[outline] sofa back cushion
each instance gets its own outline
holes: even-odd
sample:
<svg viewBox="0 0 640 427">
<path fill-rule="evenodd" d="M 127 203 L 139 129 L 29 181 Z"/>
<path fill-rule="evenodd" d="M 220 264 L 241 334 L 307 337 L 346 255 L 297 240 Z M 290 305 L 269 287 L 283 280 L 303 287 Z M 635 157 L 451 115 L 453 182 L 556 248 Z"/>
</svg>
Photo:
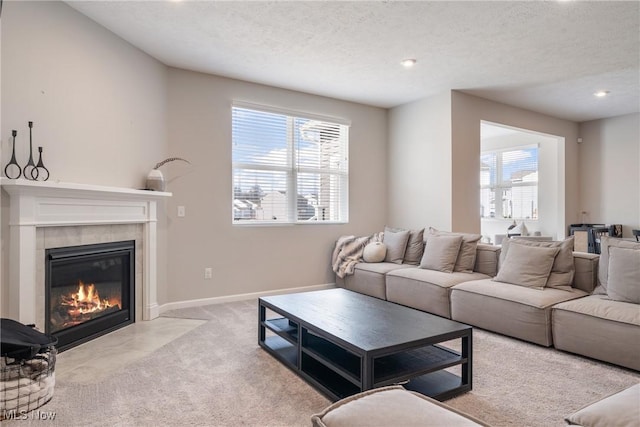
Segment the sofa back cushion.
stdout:
<svg viewBox="0 0 640 427">
<path fill-rule="evenodd" d="M 449 273 L 453 272 L 456 261 L 462 242 L 462 236 L 448 235 L 432 235 L 428 237 L 425 247 L 423 256 L 419 268 L 441 271 Z"/>
<path fill-rule="evenodd" d="M 607 294 L 607 289 L 609 270 L 609 247 L 616 247 L 629 249 L 640 250 L 640 243 L 632 241 L 622 240 L 622 239 L 603 236 L 601 239 L 601 250 L 598 273 L 598 281 L 599 285 L 594 292 L 594 294 Z"/>
<path fill-rule="evenodd" d="M 556 257 L 561 248 L 555 247 L 543 247 L 515 244 L 511 244 L 507 254 L 502 262 L 497 275 L 493 280 L 497 281 L 527 287 L 538 289 L 543 289 L 547 283 Z"/>
<path fill-rule="evenodd" d="M 455 233 L 444 231 L 440 231 L 430 226 L 427 241 L 430 236 L 462 236 L 462 243 L 458 254 L 456 260 L 453 271 L 458 272 L 465 272 L 469 273 L 473 272 L 475 262 L 477 245 L 481 238 L 480 234 L 459 233 Z"/>
<path fill-rule="evenodd" d="M 573 258 L 575 269 L 575 273 L 573 283 L 573 287 L 589 293 L 593 292 L 597 284 L 597 280 L 599 259 L 599 255 L 591 253 L 577 252 L 573 252 Z"/>
<path fill-rule="evenodd" d="M 496 276 L 498 269 L 498 262 L 501 251 L 501 247 L 497 246 L 479 243 L 476 249 L 476 255 L 475 264 L 473 270 L 491 277 Z"/>
<path fill-rule="evenodd" d="M 387 249 L 385 258 L 385 262 L 390 262 L 398 264 L 402 264 L 410 234 L 408 230 L 397 231 L 386 226 L 384 230 L 383 241 Z"/>
<path fill-rule="evenodd" d="M 640 304 L 640 250 L 629 249 L 612 246 L 609 249 L 609 258 L 607 294 L 612 300 Z"/>
<path fill-rule="evenodd" d="M 420 264 L 424 249 L 424 228 L 417 230 L 410 230 L 410 234 L 405 253 L 403 263 L 413 265 L 418 265 Z"/>
<path fill-rule="evenodd" d="M 521 239 L 516 237 L 503 240 L 502 249 L 500 257 L 501 264 L 508 253 L 510 246 L 514 244 L 534 247 L 559 248 L 559 251 L 555 258 L 552 269 L 547 280 L 546 287 L 567 290 L 571 290 L 575 271 L 573 256 L 574 235 L 562 241 L 533 241 Z"/>
</svg>

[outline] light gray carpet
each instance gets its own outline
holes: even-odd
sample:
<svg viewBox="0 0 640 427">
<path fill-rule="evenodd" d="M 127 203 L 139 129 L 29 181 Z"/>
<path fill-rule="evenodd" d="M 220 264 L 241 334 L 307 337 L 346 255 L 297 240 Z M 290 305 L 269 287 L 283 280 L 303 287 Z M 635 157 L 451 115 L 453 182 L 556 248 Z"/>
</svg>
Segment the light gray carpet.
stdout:
<svg viewBox="0 0 640 427">
<path fill-rule="evenodd" d="M 246 301 L 173 311 L 163 316 L 202 319 L 209 321 L 116 373 L 109 378 L 90 385 L 74 383 L 73 378 L 58 376 L 54 398 L 40 410 L 57 412 L 55 420 L 45 425 L 70 426 L 309 426 L 310 415 L 323 409 L 330 401 L 258 347 L 257 340 L 257 301 Z M 639 382 L 640 374 L 635 372 L 474 329 L 473 391 L 447 402 L 451 405 L 496 426 L 564 426 L 563 417 L 590 402 Z M 43 421 L 26 420 L 6 422 L 10 426 L 42 425 Z"/>
</svg>

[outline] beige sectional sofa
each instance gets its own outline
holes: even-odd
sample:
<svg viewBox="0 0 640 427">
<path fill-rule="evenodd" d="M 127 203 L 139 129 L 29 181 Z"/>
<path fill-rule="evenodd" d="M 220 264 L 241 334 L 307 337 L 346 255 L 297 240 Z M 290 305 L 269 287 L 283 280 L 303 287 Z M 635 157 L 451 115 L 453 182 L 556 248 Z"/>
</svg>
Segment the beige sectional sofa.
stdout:
<svg viewBox="0 0 640 427">
<path fill-rule="evenodd" d="M 552 330 L 555 347 L 562 350 L 583 355 L 640 371 L 640 244 L 632 241 L 603 237 L 601 241 L 601 253 L 598 271 L 598 286 L 591 295 L 575 300 L 555 305 L 552 309 Z M 610 268 L 609 247 L 621 248 L 631 253 L 635 253 L 635 257 L 621 261 L 622 265 L 613 265 L 614 275 L 621 270 L 626 270 L 632 281 L 631 286 L 636 288 L 634 295 L 628 295 L 628 301 L 621 301 L 624 297 L 613 294 L 613 298 L 608 295 Z"/>
<path fill-rule="evenodd" d="M 590 357 L 640 371 L 640 305 L 610 300 L 604 295 L 592 295 L 598 283 L 599 256 L 594 254 L 570 252 L 573 266 L 569 279 L 570 286 L 535 288 L 493 281 L 501 265 L 501 248 L 478 243 L 476 247 L 476 254 L 473 272 L 443 272 L 422 268 L 418 265 L 388 262 L 374 263 L 361 262 L 355 265 L 354 274 L 335 279 L 338 286 L 516 338 Z M 559 246 L 560 242 L 545 242 L 546 247 Z"/>
</svg>

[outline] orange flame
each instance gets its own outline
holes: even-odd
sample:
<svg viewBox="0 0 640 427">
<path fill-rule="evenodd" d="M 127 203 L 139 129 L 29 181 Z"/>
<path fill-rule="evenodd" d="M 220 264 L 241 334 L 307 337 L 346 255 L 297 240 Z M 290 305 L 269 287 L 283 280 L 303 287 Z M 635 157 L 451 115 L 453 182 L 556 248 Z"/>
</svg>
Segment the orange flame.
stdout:
<svg viewBox="0 0 640 427">
<path fill-rule="evenodd" d="M 97 289 L 94 284 L 90 284 L 86 285 L 80 280 L 77 293 L 73 293 L 68 297 L 63 297 L 62 304 L 70 307 L 68 311 L 70 315 L 74 316 L 101 311 L 116 305 L 120 305 L 120 301 L 114 301 L 112 302 L 106 299 L 101 299 Z"/>
</svg>

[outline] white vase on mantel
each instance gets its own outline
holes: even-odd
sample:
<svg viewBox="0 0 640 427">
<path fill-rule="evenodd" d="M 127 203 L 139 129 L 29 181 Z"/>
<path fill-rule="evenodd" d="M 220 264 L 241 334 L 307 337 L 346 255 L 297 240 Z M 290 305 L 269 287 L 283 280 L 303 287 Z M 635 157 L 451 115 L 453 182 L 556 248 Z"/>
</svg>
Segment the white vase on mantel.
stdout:
<svg viewBox="0 0 640 427">
<path fill-rule="evenodd" d="M 164 177 L 162 173 L 159 169 L 152 169 L 149 173 L 147 177 L 146 184 L 146 190 L 159 191 L 165 191 L 166 183 Z"/>
</svg>

